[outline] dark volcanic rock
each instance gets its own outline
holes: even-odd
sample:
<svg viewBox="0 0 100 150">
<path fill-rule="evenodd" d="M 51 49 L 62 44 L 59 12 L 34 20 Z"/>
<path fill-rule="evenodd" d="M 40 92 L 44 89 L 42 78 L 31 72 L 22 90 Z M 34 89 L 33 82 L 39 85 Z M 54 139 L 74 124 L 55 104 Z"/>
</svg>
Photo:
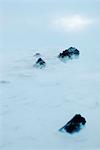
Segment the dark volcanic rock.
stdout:
<svg viewBox="0 0 100 150">
<path fill-rule="evenodd" d="M 77 48 L 71 47 L 68 49 L 69 53 L 71 53 L 73 55 L 79 55 L 79 50 L 75 49 Z"/>
<path fill-rule="evenodd" d="M 57 58 L 62 58 L 60 59 L 66 58 L 70 58 L 68 59 L 72 58 L 71 59 L 75 56 L 77 56 L 81 53 L 78 52 L 80 51 L 76 49 L 77 48 L 71 47 L 70 48 L 65 50 L 57 56 L 59 57 Z"/>
<path fill-rule="evenodd" d="M 40 58 L 36 61 L 35 66 L 36 67 L 42 68 L 45 67 L 46 63 L 45 62 L 42 58 Z"/>
<path fill-rule="evenodd" d="M 69 133 L 72 133 L 80 131 L 80 129 L 84 126 L 86 122 L 85 118 L 80 115 L 81 114 L 76 114 L 68 123 L 59 130 L 60 131 L 64 130 Z"/>
</svg>

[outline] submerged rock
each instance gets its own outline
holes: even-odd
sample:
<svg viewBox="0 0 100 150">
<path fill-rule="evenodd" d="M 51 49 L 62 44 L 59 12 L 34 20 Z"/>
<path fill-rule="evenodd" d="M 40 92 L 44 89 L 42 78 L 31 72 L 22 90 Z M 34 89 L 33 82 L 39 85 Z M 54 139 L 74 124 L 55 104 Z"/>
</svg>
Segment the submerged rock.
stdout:
<svg viewBox="0 0 100 150">
<path fill-rule="evenodd" d="M 67 124 L 60 129 L 59 130 L 59 131 L 63 131 L 64 130 L 69 133 L 72 133 L 80 131 L 80 129 L 84 126 L 86 122 L 85 118 L 80 115 L 81 114 L 76 114 Z"/>
<path fill-rule="evenodd" d="M 36 62 L 34 66 L 37 67 L 42 68 L 46 66 L 46 65 L 45 61 L 41 58 L 39 58 Z"/>
<path fill-rule="evenodd" d="M 78 56 L 80 54 L 79 50 L 75 49 L 77 48 L 71 47 L 65 50 L 57 56 L 59 57 L 57 58 L 62 58 L 60 59 L 67 58 L 71 59 L 75 56 Z"/>
<path fill-rule="evenodd" d="M 37 53 L 33 56 L 36 57 L 40 57 L 42 55 L 39 53 Z"/>
<path fill-rule="evenodd" d="M 2 80 L 1 79 L 0 84 L 6 84 L 10 83 L 10 81 Z"/>
</svg>

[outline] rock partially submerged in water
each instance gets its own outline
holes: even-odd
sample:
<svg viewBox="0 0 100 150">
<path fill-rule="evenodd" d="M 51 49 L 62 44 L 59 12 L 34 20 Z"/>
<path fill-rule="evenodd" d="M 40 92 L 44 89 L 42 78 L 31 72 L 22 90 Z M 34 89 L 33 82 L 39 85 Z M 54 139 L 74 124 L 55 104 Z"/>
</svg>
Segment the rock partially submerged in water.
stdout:
<svg viewBox="0 0 100 150">
<path fill-rule="evenodd" d="M 79 50 L 74 47 L 71 47 L 67 49 L 63 51 L 63 52 L 58 55 L 58 58 L 62 59 L 65 58 L 71 59 L 77 56 L 79 56 L 80 53 Z"/>
<path fill-rule="evenodd" d="M 38 53 L 34 54 L 34 57 L 40 57 L 41 55 L 41 54 L 37 52 Z"/>
<path fill-rule="evenodd" d="M 69 133 L 72 133 L 80 131 L 80 129 L 84 126 L 86 122 L 85 118 L 80 115 L 81 114 L 76 114 L 67 124 L 60 129 L 59 130 L 59 131 L 63 131 L 64 130 Z"/>
<path fill-rule="evenodd" d="M 40 68 L 42 68 L 46 66 L 46 62 L 41 58 L 38 58 L 38 59 L 35 64 L 34 66 Z"/>
</svg>

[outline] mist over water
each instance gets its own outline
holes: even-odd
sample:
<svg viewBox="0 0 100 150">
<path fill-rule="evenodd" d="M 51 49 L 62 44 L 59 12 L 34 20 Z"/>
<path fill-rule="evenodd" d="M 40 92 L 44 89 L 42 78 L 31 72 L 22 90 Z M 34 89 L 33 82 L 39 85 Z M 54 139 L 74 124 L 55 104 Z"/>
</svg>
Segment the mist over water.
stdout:
<svg viewBox="0 0 100 150">
<path fill-rule="evenodd" d="M 99 143 L 100 135 L 100 122 L 99 118 L 100 110 L 100 46 L 99 42 L 100 38 L 100 0 L 64 0 L 60 1 L 54 0 L 19 0 L 5 0 L 0 2 L 0 98 L 0 133 L 1 131 L 0 140 L 0 148 L 3 150 L 12 150 L 47 149 L 45 150 L 54 149 L 81 149 L 79 148 L 88 149 L 94 149 L 92 150 L 100 149 L 100 141 Z M 62 134 L 57 131 L 73 117 L 77 113 L 79 113 L 85 117 L 87 122 L 85 128 L 78 134 L 71 136 L 67 134 Z M 79 58 L 69 60 L 65 63 L 59 60 L 57 57 L 59 53 L 72 46 L 77 48 L 80 52 Z M 40 53 L 42 58 L 46 63 L 46 67 L 43 69 L 38 69 L 33 67 L 37 60 L 34 56 L 36 53 Z"/>
</svg>

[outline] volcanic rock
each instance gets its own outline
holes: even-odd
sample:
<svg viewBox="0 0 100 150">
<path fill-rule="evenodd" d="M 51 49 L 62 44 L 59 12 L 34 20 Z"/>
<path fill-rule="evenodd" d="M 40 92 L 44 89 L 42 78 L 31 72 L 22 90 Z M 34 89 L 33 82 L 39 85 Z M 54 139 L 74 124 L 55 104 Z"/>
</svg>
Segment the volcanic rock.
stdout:
<svg viewBox="0 0 100 150">
<path fill-rule="evenodd" d="M 59 57 L 57 58 L 62 58 L 60 59 L 67 58 L 71 59 L 74 58 L 76 55 L 77 57 L 80 53 L 79 50 L 75 49 L 77 48 L 71 47 L 65 50 L 57 56 Z"/>
<path fill-rule="evenodd" d="M 46 63 L 45 62 L 42 58 L 38 58 L 38 59 L 35 64 L 35 67 L 37 67 L 41 68 L 45 67 Z"/>
<path fill-rule="evenodd" d="M 72 133 L 80 131 L 80 129 L 84 126 L 86 122 L 85 118 L 80 115 L 81 114 L 76 114 L 70 121 L 59 130 L 60 131 L 64 130 L 69 133 Z"/>
</svg>

